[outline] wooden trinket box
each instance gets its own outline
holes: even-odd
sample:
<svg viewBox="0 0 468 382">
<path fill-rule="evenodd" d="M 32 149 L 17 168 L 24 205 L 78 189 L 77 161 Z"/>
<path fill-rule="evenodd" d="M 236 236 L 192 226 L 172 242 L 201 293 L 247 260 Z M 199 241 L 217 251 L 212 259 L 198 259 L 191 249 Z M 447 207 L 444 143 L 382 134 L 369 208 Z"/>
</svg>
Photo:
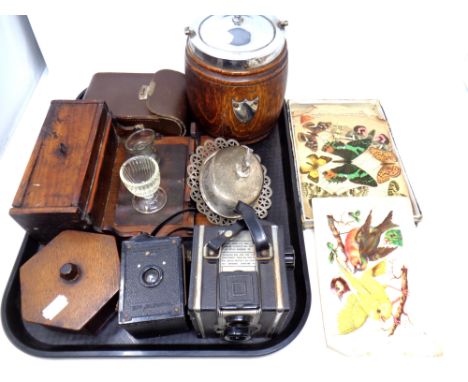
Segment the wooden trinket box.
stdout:
<svg viewBox="0 0 468 382">
<path fill-rule="evenodd" d="M 42 242 L 47 242 L 63 230 L 70 229 L 87 229 L 93 222 L 102 220 L 103 209 L 109 188 L 109 179 L 116 148 L 117 140 L 112 125 L 112 118 L 105 103 L 101 101 L 56 101 L 51 102 L 50 108 L 42 128 L 10 210 L 10 215 L 33 237 Z"/>
<path fill-rule="evenodd" d="M 74 331 L 80 331 L 84 329 L 91 331 L 97 330 L 115 311 L 115 307 L 117 302 L 116 295 L 119 289 L 119 257 L 115 239 L 111 236 L 86 232 L 70 231 L 65 231 L 61 233 L 21 266 L 20 273 L 21 297 L 21 307 L 23 319 L 30 322 L 52 327 Z"/>
</svg>

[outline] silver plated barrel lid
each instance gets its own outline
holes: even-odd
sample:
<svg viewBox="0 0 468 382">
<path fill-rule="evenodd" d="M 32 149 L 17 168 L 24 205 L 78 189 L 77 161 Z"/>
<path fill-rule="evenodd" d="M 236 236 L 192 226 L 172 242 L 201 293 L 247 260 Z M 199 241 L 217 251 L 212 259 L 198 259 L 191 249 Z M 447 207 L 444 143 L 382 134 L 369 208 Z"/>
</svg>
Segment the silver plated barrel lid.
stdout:
<svg viewBox="0 0 468 382">
<path fill-rule="evenodd" d="M 188 37 L 188 48 L 197 56 L 211 64 L 221 68 L 236 69 L 246 69 L 260 67 L 273 61 L 281 52 L 285 45 L 284 27 L 288 25 L 286 21 L 279 21 L 276 17 L 260 15 L 210 15 L 197 22 L 191 27 L 186 27 L 186 33 Z"/>
</svg>

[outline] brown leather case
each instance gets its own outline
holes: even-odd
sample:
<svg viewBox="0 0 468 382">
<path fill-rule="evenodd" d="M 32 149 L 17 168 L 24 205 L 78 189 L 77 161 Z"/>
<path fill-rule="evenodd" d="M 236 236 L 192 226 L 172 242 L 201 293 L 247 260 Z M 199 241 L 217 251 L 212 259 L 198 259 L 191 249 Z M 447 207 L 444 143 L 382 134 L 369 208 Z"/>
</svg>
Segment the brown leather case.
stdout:
<svg viewBox="0 0 468 382">
<path fill-rule="evenodd" d="M 20 267 L 21 307 L 23 319 L 27 321 L 68 330 L 78 331 L 86 328 L 92 331 L 102 325 L 114 310 L 118 299 L 113 299 L 119 289 L 119 257 L 116 242 L 112 236 L 85 232 L 71 231 L 64 231 L 55 238 L 25 263 Z"/>
<path fill-rule="evenodd" d="M 132 130 L 135 125 L 139 124 L 152 129 L 164 135 L 185 135 L 188 124 L 188 106 L 185 88 L 185 77 L 182 73 L 166 69 L 153 74 L 145 73 L 95 73 L 84 95 L 84 99 L 102 100 L 107 103 L 120 129 L 122 134 Z"/>
<path fill-rule="evenodd" d="M 25 171 L 9 214 L 32 236 L 42 242 L 47 242 L 64 229 L 85 229 L 92 225 L 92 221 L 101 221 L 109 189 L 109 181 L 117 145 L 117 138 L 112 127 L 112 119 L 105 103 L 100 101 L 52 101 L 50 108 Z"/>
</svg>

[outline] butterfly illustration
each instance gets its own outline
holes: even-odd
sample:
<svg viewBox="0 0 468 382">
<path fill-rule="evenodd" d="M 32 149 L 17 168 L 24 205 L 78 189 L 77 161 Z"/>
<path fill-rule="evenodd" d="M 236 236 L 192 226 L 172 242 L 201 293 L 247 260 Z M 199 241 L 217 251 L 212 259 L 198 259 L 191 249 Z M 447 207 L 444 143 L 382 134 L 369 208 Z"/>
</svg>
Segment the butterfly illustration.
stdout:
<svg viewBox="0 0 468 382">
<path fill-rule="evenodd" d="M 345 135 L 347 136 L 346 137 L 350 139 L 361 139 L 366 137 L 367 135 L 367 129 L 365 126 L 361 125 L 357 125 Z"/>
<path fill-rule="evenodd" d="M 349 138 L 352 131 L 349 126 L 346 125 L 332 124 L 330 128 L 327 130 L 333 138 L 335 140 L 344 139 Z"/>
<path fill-rule="evenodd" d="M 374 147 L 370 147 L 369 151 L 372 155 L 375 158 L 381 162 L 381 167 L 377 174 L 377 183 L 381 184 L 386 182 L 392 178 L 398 177 L 401 173 L 401 169 L 398 164 L 398 159 L 393 152 L 380 149 Z"/>
<path fill-rule="evenodd" d="M 308 178 L 314 182 L 317 183 L 319 179 L 319 173 L 318 168 L 331 161 L 333 159 L 326 156 L 322 156 L 318 157 L 316 154 L 312 154 L 307 157 L 306 162 L 300 166 L 300 172 L 303 174 L 308 174 Z"/>
<path fill-rule="evenodd" d="M 387 191 L 388 196 L 406 196 L 406 195 L 400 192 L 400 186 L 398 182 L 394 180 L 391 180 L 389 183 Z"/>
<path fill-rule="evenodd" d="M 305 146 L 313 151 L 317 151 L 318 147 L 318 143 L 317 139 L 319 133 L 324 131 L 332 125 L 328 122 L 320 122 L 316 125 L 308 120 L 301 125 L 308 131 L 298 133 L 298 140 L 301 142 L 305 142 Z"/>
<path fill-rule="evenodd" d="M 353 140 L 347 143 L 344 143 L 340 141 L 334 141 L 328 142 L 323 146 L 322 151 L 341 157 L 343 160 L 333 160 L 334 163 L 342 163 L 342 165 L 327 171 L 324 171 L 323 174 L 328 182 L 335 183 L 341 183 L 347 180 L 353 183 L 374 187 L 377 187 L 377 181 L 365 171 L 351 162 L 368 149 L 372 141 L 375 131 L 373 130 L 364 138 Z"/>
<path fill-rule="evenodd" d="M 351 197 L 366 196 L 369 191 L 369 187 L 365 186 L 360 186 L 341 192 L 330 192 L 317 185 L 306 182 L 301 183 L 303 194 L 307 200 L 308 199 L 311 204 L 311 198 L 322 197 L 345 197 L 349 196 Z"/>
</svg>

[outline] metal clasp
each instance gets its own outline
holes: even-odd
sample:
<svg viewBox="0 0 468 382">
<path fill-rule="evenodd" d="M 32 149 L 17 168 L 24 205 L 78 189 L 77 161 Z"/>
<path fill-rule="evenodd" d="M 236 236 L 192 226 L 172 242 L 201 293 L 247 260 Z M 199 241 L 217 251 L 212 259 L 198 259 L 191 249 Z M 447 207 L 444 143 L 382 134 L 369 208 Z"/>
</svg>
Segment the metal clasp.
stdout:
<svg viewBox="0 0 468 382">
<path fill-rule="evenodd" d="M 151 81 L 150 84 L 146 85 L 146 84 L 141 86 L 138 93 L 138 99 L 141 100 L 147 100 L 154 92 L 154 90 L 156 85 L 154 81 Z"/>
</svg>

